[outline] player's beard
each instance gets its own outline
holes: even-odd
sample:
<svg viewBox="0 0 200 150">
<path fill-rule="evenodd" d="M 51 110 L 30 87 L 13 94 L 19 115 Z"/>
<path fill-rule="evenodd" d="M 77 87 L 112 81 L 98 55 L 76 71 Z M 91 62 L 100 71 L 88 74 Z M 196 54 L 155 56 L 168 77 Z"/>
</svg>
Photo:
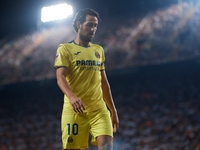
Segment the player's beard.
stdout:
<svg viewBox="0 0 200 150">
<path fill-rule="evenodd" d="M 88 38 L 88 37 L 82 34 L 80 34 L 80 39 L 85 42 L 89 42 L 93 39 L 92 38 Z"/>
</svg>

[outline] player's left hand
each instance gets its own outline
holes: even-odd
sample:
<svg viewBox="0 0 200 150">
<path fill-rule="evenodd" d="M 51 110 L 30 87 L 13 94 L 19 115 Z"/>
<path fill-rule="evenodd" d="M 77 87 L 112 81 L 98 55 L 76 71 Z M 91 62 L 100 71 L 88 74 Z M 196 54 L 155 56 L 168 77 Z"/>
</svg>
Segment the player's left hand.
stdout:
<svg viewBox="0 0 200 150">
<path fill-rule="evenodd" d="M 119 125 L 119 120 L 118 116 L 117 111 L 116 111 L 112 112 L 112 114 L 111 119 L 113 127 L 113 132 L 116 133 L 118 129 Z"/>
</svg>

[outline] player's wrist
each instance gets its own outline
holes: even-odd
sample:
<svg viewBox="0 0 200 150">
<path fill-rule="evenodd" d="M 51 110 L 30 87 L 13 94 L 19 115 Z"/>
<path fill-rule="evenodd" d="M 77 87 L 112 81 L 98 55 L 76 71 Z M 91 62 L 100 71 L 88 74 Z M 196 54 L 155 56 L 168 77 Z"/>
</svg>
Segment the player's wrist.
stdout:
<svg viewBox="0 0 200 150">
<path fill-rule="evenodd" d="M 67 98 L 68 96 L 69 100 L 75 98 L 77 96 L 72 92 L 70 93 L 68 93 Z"/>
<path fill-rule="evenodd" d="M 117 112 L 116 108 L 113 108 L 111 109 L 110 110 L 112 114 L 114 113 L 118 113 Z"/>
</svg>

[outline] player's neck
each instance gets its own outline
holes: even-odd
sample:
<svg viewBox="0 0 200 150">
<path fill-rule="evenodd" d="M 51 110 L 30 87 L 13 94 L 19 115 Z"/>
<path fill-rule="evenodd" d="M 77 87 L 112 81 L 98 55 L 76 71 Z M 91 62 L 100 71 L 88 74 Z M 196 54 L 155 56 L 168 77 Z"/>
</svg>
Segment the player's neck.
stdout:
<svg viewBox="0 0 200 150">
<path fill-rule="evenodd" d="M 85 42 L 78 38 L 77 37 L 74 41 L 76 44 L 81 46 L 88 47 L 90 44 L 90 42 Z"/>
</svg>

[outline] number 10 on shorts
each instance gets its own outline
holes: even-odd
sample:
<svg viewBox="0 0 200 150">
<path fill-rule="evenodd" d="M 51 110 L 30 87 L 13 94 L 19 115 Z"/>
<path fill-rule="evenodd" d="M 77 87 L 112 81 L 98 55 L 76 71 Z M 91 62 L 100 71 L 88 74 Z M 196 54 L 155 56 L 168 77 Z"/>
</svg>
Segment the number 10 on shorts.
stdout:
<svg viewBox="0 0 200 150">
<path fill-rule="evenodd" d="M 77 135 L 78 133 L 78 124 L 75 123 L 71 126 L 71 124 L 70 123 L 66 124 L 68 125 L 68 135 L 71 135 L 71 128 L 72 126 L 72 133 L 73 135 Z"/>
</svg>

